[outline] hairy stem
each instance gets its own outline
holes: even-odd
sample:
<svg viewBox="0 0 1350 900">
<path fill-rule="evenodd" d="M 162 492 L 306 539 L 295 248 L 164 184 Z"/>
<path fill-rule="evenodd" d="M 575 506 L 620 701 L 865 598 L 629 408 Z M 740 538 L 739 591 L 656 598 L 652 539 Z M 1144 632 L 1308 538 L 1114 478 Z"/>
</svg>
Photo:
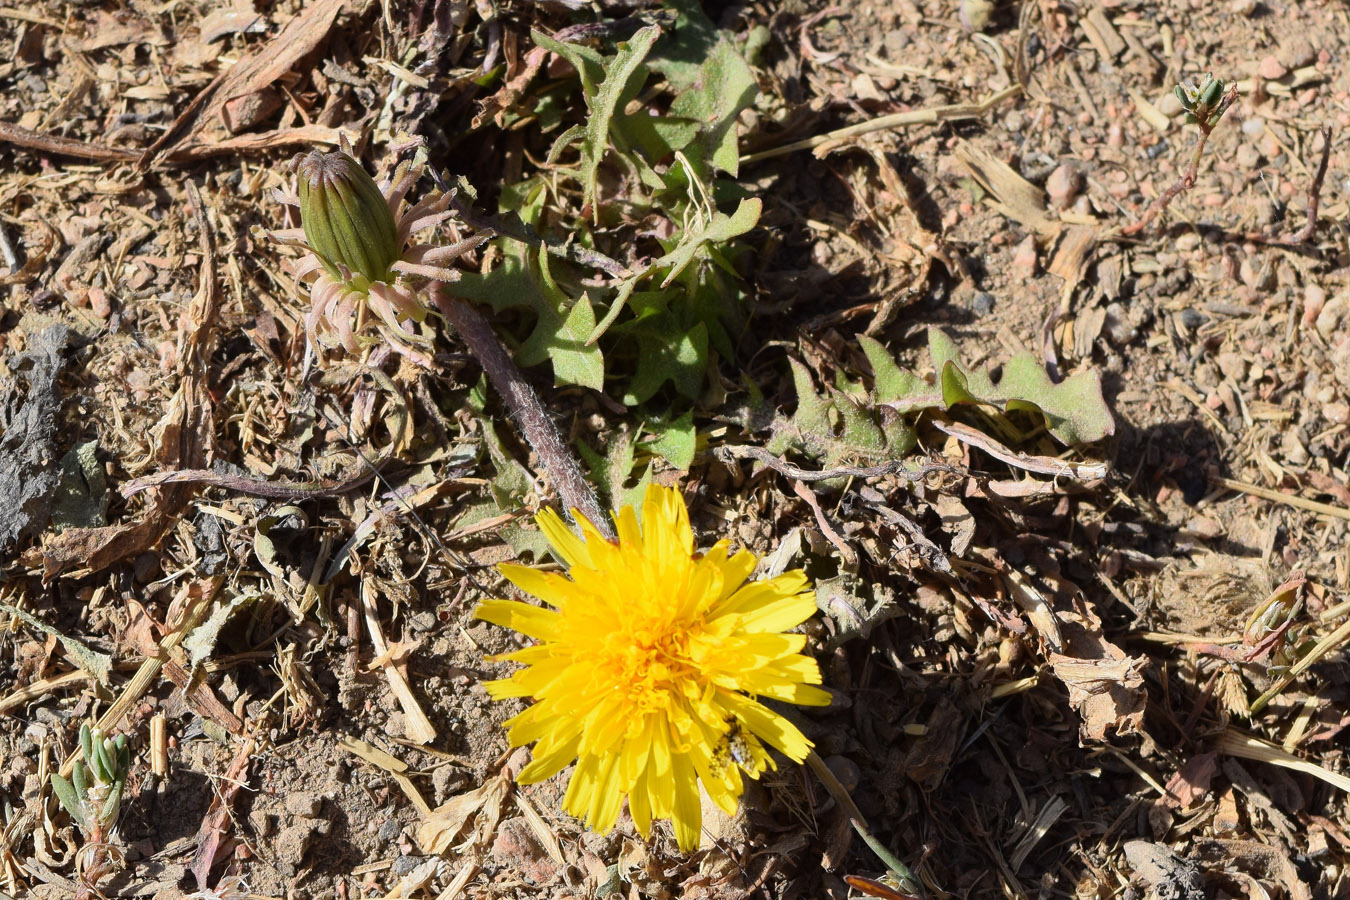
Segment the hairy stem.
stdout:
<svg viewBox="0 0 1350 900">
<path fill-rule="evenodd" d="M 592 488 L 585 479 L 577 462 L 534 390 L 499 340 L 488 321 L 468 303 L 435 290 L 433 297 L 438 309 L 460 334 L 517 421 L 527 441 L 538 456 L 570 514 L 574 510 L 585 516 L 609 540 L 616 539 L 609 518 L 601 507 Z"/>
</svg>

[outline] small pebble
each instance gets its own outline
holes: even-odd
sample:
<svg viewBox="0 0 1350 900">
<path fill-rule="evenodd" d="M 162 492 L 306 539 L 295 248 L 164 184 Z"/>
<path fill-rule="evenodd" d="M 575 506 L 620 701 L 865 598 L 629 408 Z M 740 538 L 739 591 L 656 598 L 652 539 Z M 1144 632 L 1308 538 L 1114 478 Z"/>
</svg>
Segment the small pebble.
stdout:
<svg viewBox="0 0 1350 900">
<path fill-rule="evenodd" d="M 1229 7 L 1231 12 L 1246 17 L 1252 16 L 1256 11 L 1259 5 L 1259 0 L 1232 0 Z"/>
<path fill-rule="evenodd" d="M 1241 129 L 1244 134 L 1250 138 L 1258 138 L 1264 134 L 1265 130 L 1265 122 L 1263 118 L 1259 117 L 1251 117 L 1242 122 Z"/>
<path fill-rule="evenodd" d="M 1013 267 L 1019 271 L 1025 278 L 1034 275 L 1037 267 L 1037 251 L 1034 236 L 1028 235 L 1018 246 L 1012 262 Z"/>
<path fill-rule="evenodd" d="M 1285 65 L 1281 63 L 1277 57 L 1273 55 L 1268 55 L 1261 60 L 1258 67 L 1258 73 L 1263 79 L 1274 80 L 1284 77 L 1288 71 Z"/>
<path fill-rule="evenodd" d="M 94 287 L 89 289 L 87 298 L 92 312 L 100 319 L 106 319 L 112 314 L 112 306 L 109 298 L 104 290 L 98 287 Z"/>
<path fill-rule="evenodd" d="M 1281 450 L 1285 461 L 1293 465 L 1304 465 L 1309 461 L 1309 453 L 1299 438 L 1297 429 L 1289 429 L 1284 431 L 1281 443 Z"/>
<path fill-rule="evenodd" d="M 1345 424 L 1350 421 L 1350 406 L 1342 402 L 1334 401 L 1326 404 L 1323 408 L 1323 415 L 1325 419 L 1333 424 Z"/>
<path fill-rule="evenodd" d="M 1340 323 L 1345 305 L 1345 299 L 1341 297 L 1335 297 L 1324 304 L 1315 319 L 1315 327 L 1319 334 L 1326 340 L 1330 340 L 1336 331 Z"/>
<path fill-rule="evenodd" d="M 1250 144 L 1243 144 L 1238 147 L 1235 156 L 1235 160 L 1239 168 L 1244 169 L 1254 169 L 1259 165 L 1260 155 L 1259 151 Z"/>
<path fill-rule="evenodd" d="M 995 298 L 993 294 L 981 291 L 975 294 L 971 302 L 971 308 L 975 315 L 980 316 L 985 316 L 992 312 L 995 304 Z"/>
<path fill-rule="evenodd" d="M 1184 110 L 1181 102 L 1174 92 L 1169 91 L 1158 100 L 1155 105 L 1162 114 L 1170 118 L 1178 115 Z"/>
<path fill-rule="evenodd" d="M 1174 242 L 1176 249 L 1181 252 L 1187 252 L 1196 249 L 1202 240 L 1198 233 L 1191 231 L 1179 235 Z"/>
<path fill-rule="evenodd" d="M 1060 165 L 1053 170 L 1046 182 L 1046 190 L 1053 208 L 1062 210 L 1070 206 L 1085 182 L 1084 174 L 1079 166 L 1073 163 L 1067 162 Z"/>
<path fill-rule="evenodd" d="M 1309 325 L 1315 323 L 1326 302 L 1326 291 L 1317 284 L 1308 284 L 1305 290 L 1303 304 L 1303 323 Z"/>
<path fill-rule="evenodd" d="M 1281 46 L 1277 49 L 1276 56 L 1278 60 L 1291 70 L 1313 65 L 1318 57 L 1318 52 L 1307 36 L 1298 35 L 1283 41 Z"/>
<path fill-rule="evenodd" d="M 958 11 L 959 19 L 962 26 L 967 32 L 981 32 L 988 24 L 995 4 L 989 0 L 960 0 Z"/>
<path fill-rule="evenodd" d="M 1112 122 L 1108 129 L 1107 145 L 1113 148 L 1121 148 L 1124 144 L 1124 139 L 1123 130 L 1119 122 Z"/>
<path fill-rule="evenodd" d="M 1169 148 L 1169 142 L 1164 139 L 1146 148 L 1146 154 L 1151 160 L 1155 160 L 1166 152 Z"/>
</svg>

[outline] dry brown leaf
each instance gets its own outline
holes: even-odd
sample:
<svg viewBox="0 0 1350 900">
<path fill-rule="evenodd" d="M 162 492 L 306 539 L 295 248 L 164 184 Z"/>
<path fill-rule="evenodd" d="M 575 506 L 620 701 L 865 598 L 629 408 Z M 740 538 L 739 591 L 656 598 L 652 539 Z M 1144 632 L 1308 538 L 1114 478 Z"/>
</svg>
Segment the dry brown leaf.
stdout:
<svg viewBox="0 0 1350 900">
<path fill-rule="evenodd" d="M 442 855 L 452 848 L 452 844 L 464 834 L 465 841 L 471 840 L 465 833 L 473 819 L 473 829 L 481 839 L 495 832 L 504 800 L 512 785 L 509 777 L 504 774 L 492 778 L 476 789 L 455 796 L 426 815 L 418 826 L 416 836 L 418 844 L 424 853 Z"/>
<path fill-rule="evenodd" d="M 976 181 L 995 201 L 995 208 L 1004 215 L 1035 231 L 1042 241 L 1048 241 L 1058 236 L 1063 227 L 1062 223 L 1050 216 L 1046 209 L 1046 198 L 1042 189 L 1028 181 L 999 158 L 968 143 L 962 143 L 956 148 L 955 156 L 967 169 Z"/>
</svg>

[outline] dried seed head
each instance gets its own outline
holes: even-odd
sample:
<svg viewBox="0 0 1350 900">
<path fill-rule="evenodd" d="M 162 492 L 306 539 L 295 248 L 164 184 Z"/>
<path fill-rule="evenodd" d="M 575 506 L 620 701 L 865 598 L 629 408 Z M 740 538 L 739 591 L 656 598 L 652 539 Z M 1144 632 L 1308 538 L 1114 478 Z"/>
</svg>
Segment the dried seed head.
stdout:
<svg viewBox="0 0 1350 900">
<path fill-rule="evenodd" d="M 332 276 L 348 281 L 353 288 L 362 289 L 371 283 L 388 280 L 390 268 L 399 257 L 397 229 L 387 201 L 372 178 L 356 160 L 342 151 L 324 152 L 315 150 L 301 158 L 298 165 L 298 191 L 302 225 L 308 244 Z"/>
</svg>

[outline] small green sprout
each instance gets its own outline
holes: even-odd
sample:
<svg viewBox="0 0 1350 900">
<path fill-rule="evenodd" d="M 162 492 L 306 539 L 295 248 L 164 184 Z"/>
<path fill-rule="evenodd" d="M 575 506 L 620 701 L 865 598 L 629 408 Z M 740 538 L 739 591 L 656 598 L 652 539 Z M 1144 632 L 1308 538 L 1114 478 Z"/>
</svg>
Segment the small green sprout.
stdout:
<svg viewBox="0 0 1350 900">
<path fill-rule="evenodd" d="M 1206 129 L 1213 128 L 1222 116 L 1223 102 L 1226 86 L 1221 80 L 1216 79 L 1208 72 L 1198 88 L 1188 81 L 1177 85 L 1175 92 L 1187 114 L 1187 123 L 1199 123 Z"/>
<path fill-rule="evenodd" d="M 55 773 L 50 776 L 52 788 L 61 804 L 90 840 L 101 841 L 115 824 L 131 763 L 130 749 L 124 733 L 112 738 L 104 737 L 99 728 L 91 728 L 87 722 L 82 725 L 80 733 L 81 758 L 76 761 L 69 780 Z"/>
</svg>

